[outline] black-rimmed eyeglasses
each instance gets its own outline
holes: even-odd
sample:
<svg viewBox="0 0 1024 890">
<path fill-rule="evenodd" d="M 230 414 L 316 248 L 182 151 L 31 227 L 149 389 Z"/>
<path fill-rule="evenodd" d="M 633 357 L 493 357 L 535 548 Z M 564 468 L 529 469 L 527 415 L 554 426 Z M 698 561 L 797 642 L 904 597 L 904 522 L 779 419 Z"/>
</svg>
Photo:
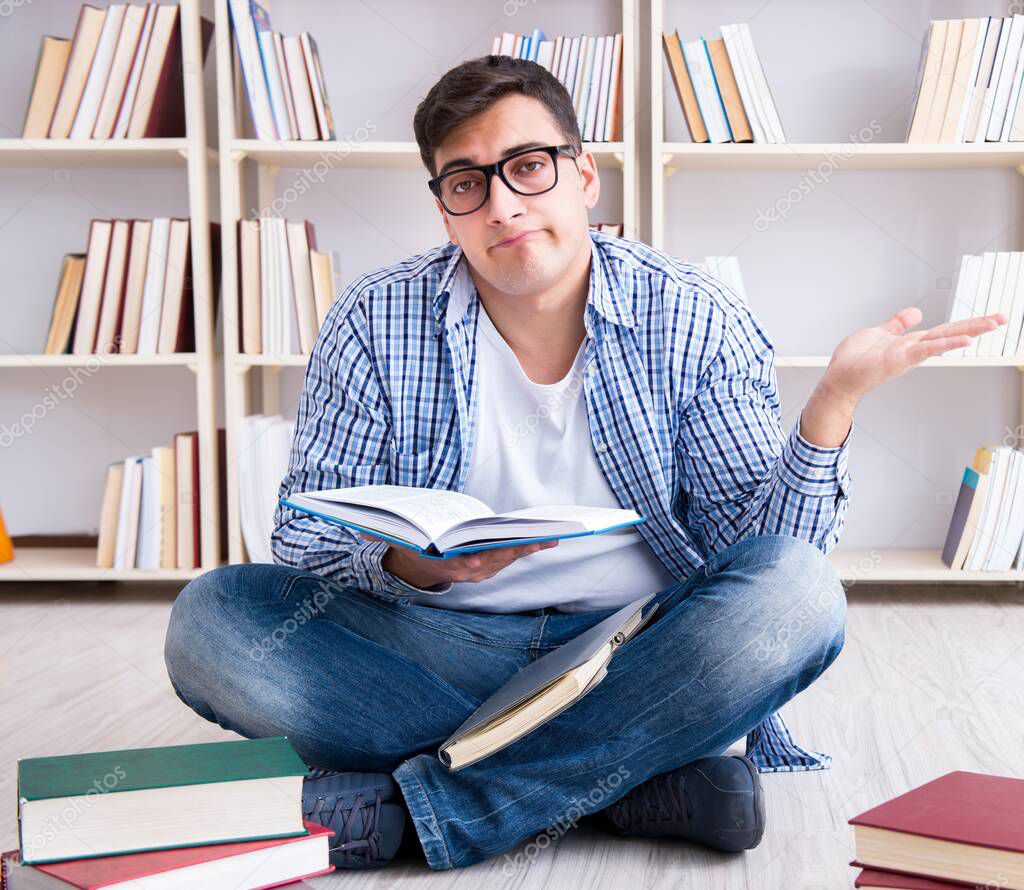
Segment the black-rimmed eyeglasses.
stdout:
<svg viewBox="0 0 1024 890">
<path fill-rule="evenodd" d="M 488 201 L 492 176 L 496 174 L 509 189 L 518 194 L 528 196 L 542 194 L 554 188 L 558 181 L 558 155 L 576 158 L 579 153 L 575 147 L 565 144 L 528 149 L 515 153 L 492 164 L 466 167 L 453 170 L 429 180 L 428 185 L 431 191 L 441 202 L 447 212 L 452 215 L 466 215 L 479 209 Z"/>
</svg>

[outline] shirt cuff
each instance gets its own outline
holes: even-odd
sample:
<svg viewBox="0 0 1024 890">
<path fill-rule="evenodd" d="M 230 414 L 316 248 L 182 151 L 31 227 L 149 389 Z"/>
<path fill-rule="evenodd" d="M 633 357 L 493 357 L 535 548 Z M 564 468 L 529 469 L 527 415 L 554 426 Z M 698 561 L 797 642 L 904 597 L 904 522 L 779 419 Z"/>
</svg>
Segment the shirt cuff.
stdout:
<svg viewBox="0 0 1024 890">
<path fill-rule="evenodd" d="M 382 560 L 390 545 L 387 541 L 377 540 L 363 540 L 351 551 L 351 570 L 358 586 L 363 589 L 403 597 L 408 597 L 422 594 L 431 595 L 441 595 L 451 590 L 453 584 L 449 581 L 441 587 L 421 588 L 414 586 L 383 568 Z"/>
<path fill-rule="evenodd" d="M 782 452 L 779 470 L 781 479 L 786 486 L 799 493 L 816 497 L 849 497 L 851 478 L 848 466 L 849 445 L 852 439 L 855 421 L 851 421 L 851 426 L 846 438 L 840 446 L 823 447 L 810 442 L 799 433 L 800 420 L 799 415 Z"/>
</svg>

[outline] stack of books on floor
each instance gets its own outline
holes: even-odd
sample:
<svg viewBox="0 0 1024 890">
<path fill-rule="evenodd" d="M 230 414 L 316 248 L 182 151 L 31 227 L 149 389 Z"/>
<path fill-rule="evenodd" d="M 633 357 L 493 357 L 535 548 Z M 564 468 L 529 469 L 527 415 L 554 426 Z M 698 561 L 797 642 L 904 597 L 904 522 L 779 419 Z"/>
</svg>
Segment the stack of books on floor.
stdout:
<svg viewBox="0 0 1024 890">
<path fill-rule="evenodd" d="M 44 349 L 45 354 L 109 354 L 113 353 L 162 354 L 195 350 L 192 284 L 193 280 L 189 219 L 158 218 L 157 219 L 91 220 L 86 253 L 65 254 Z M 213 293 L 216 300 L 220 252 L 219 223 L 210 223 L 213 266 Z"/>
<path fill-rule="evenodd" d="M 239 221 L 240 351 L 246 354 L 309 354 L 336 294 L 337 261 L 335 255 L 317 251 L 315 232 L 311 222 L 291 222 L 275 217 Z"/>
<path fill-rule="evenodd" d="M 617 33 L 612 35 L 547 38 L 542 30 L 535 29 L 530 36 L 504 32 L 493 39 L 491 54 L 531 60 L 544 67 L 559 80 L 572 98 L 581 139 L 588 142 L 613 142 L 622 140 L 622 70 L 623 34 Z"/>
<path fill-rule="evenodd" d="M 268 11 L 254 0 L 228 0 L 234 43 L 249 103 L 256 138 L 276 140 L 331 140 L 335 138 L 334 125 L 316 43 L 307 31 L 291 38 L 272 31 Z"/>
<path fill-rule="evenodd" d="M 1024 780 L 956 770 L 888 801 L 848 820 L 854 827 L 856 858 L 850 865 L 861 868 L 854 885 L 865 890 L 951 890 L 956 887 L 999 888 L 1003 890 L 1024 890 Z"/>
<path fill-rule="evenodd" d="M 112 4 L 104 8 L 83 4 L 72 39 L 49 36 L 43 38 L 22 135 L 26 138 L 112 139 L 116 138 L 184 137 L 186 132 L 183 90 L 180 15 L 178 5 L 150 4 Z M 201 18 L 202 52 L 204 60 L 213 31 L 211 21 Z"/>
<path fill-rule="evenodd" d="M 974 571 L 1005 571 L 1022 568 L 1022 541 L 1024 537 L 1024 449 L 1007 446 L 984 446 L 977 449 L 972 465 L 965 468 L 942 552 L 942 560 L 950 569 Z"/>
<path fill-rule="evenodd" d="M 173 890 L 177 888 L 231 888 L 235 890 L 261 890 L 332 872 L 328 853 L 334 833 L 319 823 L 303 820 L 302 783 L 309 770 L 284 736 L 257 739 L 21 759 L 18 763 L 18 807 L 19 849 L 2 855 L 2 890 L 60 890 L 66 888 L 117 890 Z"/>
<path fill-rule="evenodd" d="M 949 355 L 982 356 L 1010 356 L 1019 353 L 1024 319 L 1024 252 L 997 251 L 974 255 L 963 255 L 950 312 L 950 322 L 1000 312 L 1007 316 L 1007 324 L 973 338 L 968 346 L 949 351 Z"/>
<path fill-rule="evenodd" d="M 291 445 L 294 436 L 295 420 L 281 417 L 258 414 L 244 417 L 240 425 L 238 449 L 238 473 L 240 496 L 240 520 L 243 539 L 250 562 L 272 563 L 271 538 L 275 530 L 274 520 L 282 481 L 287 471 Z"/>
<path fill-rule="evenodd" d="M 220 504 L 209 504 L 200 485 L 198 433 L 194 431 L 175 434 L 172 446 L 158 446 L 148 455 L 130 457 L 108 465 L 100 514 L 96 566 L 102 568 L 159 570 L 164 569 L 194 569 L 201 565 L 201 517 L 206 510 L 220 510 L 220 552 L 226 552 L 226 530 L 225 435 L 222 427 L 218 432 L 218 459 L 220 467 Z"/>
<path fill-rule="evenodd" d="M 1024 75 L 1024 15 L 1016 14 L 1007 17 L 991 16 L 978 18 L 931 21 L 918 68 L 915 106 L 907 138 L 907 143 L 961 143 L 1012 142 L 1024 140 L 1024 109 L 1021 86 Z"/>
<path fill-rule="evenodd" d="M 677 32 L 663 34 L 663 45 L 691 139 L 694 143 L 784 143 L 786 139 L 761 61 L 755 50 L 748 23 L 721 26 L 721 37 L 707 41 L 704 37 L 684 43 Z"/>
</svg>

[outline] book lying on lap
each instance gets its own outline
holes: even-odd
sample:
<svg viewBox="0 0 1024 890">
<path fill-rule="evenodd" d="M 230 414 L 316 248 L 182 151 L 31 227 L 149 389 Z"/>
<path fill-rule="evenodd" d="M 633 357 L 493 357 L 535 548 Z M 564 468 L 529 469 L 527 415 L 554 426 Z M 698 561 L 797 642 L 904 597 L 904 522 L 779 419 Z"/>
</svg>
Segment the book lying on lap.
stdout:
<svg viewBox="0 0 1024 890">
<path fill-rule="evenodd" d="M 959 883 L 1016 890 L 1024 889 L 1024 780 L 956 770 L 898 796 L 848 820 L 854 827 L 857 864 L 866 869 L 889 871 Z"/>
<path fill-rule="evenodd" d="M 488 698 L 438 749 L 439 759 L 453 771 L 473 763 L 505 747 L 556 716 L 598 685 L 607 673 L 607 667 L 615 651 L 636 634 L 658 607 L 656 603 L 644 614 L 641 609 L 656 595 L 652 593 L 631 602 L 583 633 L 527 665 Z"/>
<path fill-rule="evenodd" d="M 568 505 L 544 505 L 497 514 L 481 501 L 463 493 L 448 490 L 392 485 L 370 485 L 291 494 L 280 499 L 281 504 L 344 526 L 372 534 L 393 543 L 413 549 L 426 558 L 447 559 L 457 555 L 506 546 L 604 533 L 645 522 L 634 510 Z"/>
<path fill-rule="evenodd" d="M 301 818 L 302 782 L 309 770 L 284 736 L 267 738 L 22 759 L 18 761 L 18 806 L 20 862 L 34 864 L 150 850 L 308 834 Z"/>
<path fill-rule="evenodd" d="M 35 865 L 22 865 L 16 850 L 3 854 L 1 890 L 167 890 L 222 887 L 234 890 L 262 890 L 328 873 L 335 869 L 329 862 L 329 848 L 333 833 L 331 829 L 314 822 L 306 822 L 307 835 L 303 836 L 169 849 Z"/>
</svg>

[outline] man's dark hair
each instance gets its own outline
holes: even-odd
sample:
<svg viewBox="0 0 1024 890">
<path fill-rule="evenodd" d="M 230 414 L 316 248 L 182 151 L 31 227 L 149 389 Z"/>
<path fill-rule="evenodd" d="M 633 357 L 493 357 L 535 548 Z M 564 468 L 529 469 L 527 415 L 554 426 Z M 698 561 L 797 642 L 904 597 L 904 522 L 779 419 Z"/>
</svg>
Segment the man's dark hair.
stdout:
<svg viewBox="0 0 1024 890">
<path fill-rule="evenodd" d="M 544 67 L 533 61 L 501 55 L 487 55 L 463 63 L 445 73 L 418 106 L 414 116 L 414 130 L 422 161 L 432 177 L 437 175 L 435 152 L 450 132 L 464 122 L 486 111 L 492 104 L 508 95 L 518 94 L 536 99 L 545 105 L 566 142 L 581 151 L 580 134 L 572 100 L 564 86 Z"/>
</svg>

